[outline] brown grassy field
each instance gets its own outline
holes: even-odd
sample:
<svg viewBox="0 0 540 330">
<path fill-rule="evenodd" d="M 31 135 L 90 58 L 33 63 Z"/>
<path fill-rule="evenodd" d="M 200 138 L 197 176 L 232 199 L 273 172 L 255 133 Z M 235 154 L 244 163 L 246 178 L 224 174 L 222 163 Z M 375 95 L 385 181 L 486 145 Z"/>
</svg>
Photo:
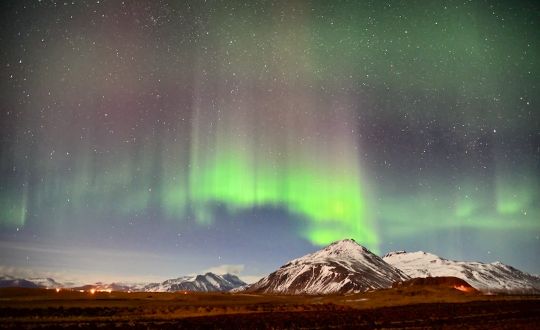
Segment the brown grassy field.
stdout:
<svg viewBox="0 0 540 330">
<path fill-rule="evenodd" d="M 425 286 L 427 287 L 397 288 L 360 294 L 319 296 L 211 293 L 144 293 L 100 292 L 96 293 L 34 289 L 0 289 L 0 328 L 34 329 L 55 328 L 121 328 L 138 329 L 157 328 L 161 329 L 194 328 L 250 329 L 257 328 L 292 328 L 313 329 L 333 327 L 338 328 L 473 328 L 483 329 L 506 328 L 510 329 L 523 328 L 537 329 L 540 322 L 540 296 L 488 296 L 475 293 L 466 293 L 450 288 Z"/>
</svg>

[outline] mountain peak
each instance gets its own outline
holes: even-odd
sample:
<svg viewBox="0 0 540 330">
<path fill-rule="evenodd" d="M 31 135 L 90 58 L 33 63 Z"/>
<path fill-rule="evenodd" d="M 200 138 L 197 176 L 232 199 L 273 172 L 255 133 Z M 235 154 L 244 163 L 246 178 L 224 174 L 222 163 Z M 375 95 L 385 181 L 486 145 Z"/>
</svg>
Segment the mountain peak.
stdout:
<svg viewBox="0 0 540 330">
<path fill-rule="evenodd" d="M 346 247 L 361 248 L 365 250 L 366 250 L 363 246 L 359 244 L 353 239 L 343 239 L 334 242 L 327 246 L 327 248 L 333 248 L 331 249 Z"/>
<path fill-rule="evenodd" d="M 211 277 L 215 277 L 220 276 L 212 272 L 207 272 L 203 275 L 199 275 L 199 276 L 206 277 L 210 276 Z"/>
<path fill-rule="evenodd" d="M 329 245 L 341 244 L 345 244 L 352 243 L 358 244 L 354 239 L 350 238 L 345 238 L 347 239 L 343 239 L 341 240 L 335 241 Z"/>
<path fill-rule="evenodd" d="M 274 272 L 246 289 L 250 291 L 272 293 L 303 294 L 318 294 L 360 292 L 375 289 L 391 287 L 393 282 L 408 279 L 402 272 L 391 266 L 352 239 L 345 239 L 333 243 L 318 251 L 293 260 L 282 266 Z"/>
<path fill-rule="evenodd" d="M 370 255 L 372 254 L 368 249 L 363 246 L 359 244 L 353 239 L 344 239 L 332 243 L 326 247 L 316 252 L 309 255 L 312 258 L 323 258 L 334 257 L 338 256 L 343 258 L 344 257 L 356 258 L 363 259 L 365 255 Z"/>
</svg>

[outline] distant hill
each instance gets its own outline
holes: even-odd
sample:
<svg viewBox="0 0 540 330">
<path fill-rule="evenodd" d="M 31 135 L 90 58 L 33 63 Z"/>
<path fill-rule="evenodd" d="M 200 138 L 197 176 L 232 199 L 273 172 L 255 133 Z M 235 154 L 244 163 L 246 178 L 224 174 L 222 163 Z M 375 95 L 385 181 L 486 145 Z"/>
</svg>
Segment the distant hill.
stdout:
<svg viewBox="0 0 540 330">
<path fill-rule="evenodd" d="M 0 288 L 12 287 L 31 288 L 56 288 L 61 287 L 63 285 L 50 278 L 29 278 L 25 279 L 21 278 L 17 278 L 9 276 L 2 276 L 0 279 Z"/>
<path fill-rule="evenodd" d="M 236 276 L 231 274 L 219 275 L 209 272 L 203 275 L 189 276 L 180 277 L 175 279 L 170 279 L 160 283 L 152 283 L 145 286 L 141 291 L 156 292 L 192 291 L 202 292 L 227 291 L 244 286 L 247 284 L 241 280 Z"/>
<path fill-rule="evenodd" d="M 230 274 L 219 275 L 209 272 L 203 275 L 187 276 L 167 280 L 160 283 L 104 283 L 100 282 L 78 286 L 69 286 L 61 284 L 50 278 L 33 278 L 25 279 L 6 276 L 0 277 L 0 288 L 10 287 L 31 288 L 46 288 L 50 289 L 57 288 L 68 288 L 74 290 L 93 291 L 111 291 L 134 292 L 172 292 L 176 291 L 219 292 L 228 291 L 246 286 L 247 284 L 234 275 Z"/>
<path fill-rule="evenodd" d="M 392 287 L 394 288 L 423 287 L 437 287 L 450 288 L 458 290 L 464 292 L 475 293 L 480 292 L 474 288 L 468 283 L 462 279 L 456 277 L 448 276 L 444 276 L 442 277 L 436 277 L 414 278 L 401 282 L 395 282 Z"/>
</svg>

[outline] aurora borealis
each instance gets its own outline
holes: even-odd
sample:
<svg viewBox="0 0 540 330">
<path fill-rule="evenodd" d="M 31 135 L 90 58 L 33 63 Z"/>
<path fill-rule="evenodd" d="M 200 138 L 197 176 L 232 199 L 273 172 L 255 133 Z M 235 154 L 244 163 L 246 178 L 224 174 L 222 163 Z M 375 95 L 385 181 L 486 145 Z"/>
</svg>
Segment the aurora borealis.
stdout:
<svg viewBox="0 0 540 330">
<path fill-rule="evenodd" d="M 3 271 L 31 271 L 167 277 L 197 272 L 216 266 L 241 265 L 244 275 L 261 275 L 289 259 L 338 239 L 350 237 L 379 253 L 399 249 L 431 251 L 445 257 L 505 262 L 531 272 L 540 272 L 540 123 L 538 90 L 540 6 L 533 1 L 430 1 L 89 1 L 59 2 L 46 0 L 2 2 L 0 92 L 0 265 Z"/>
</svg>

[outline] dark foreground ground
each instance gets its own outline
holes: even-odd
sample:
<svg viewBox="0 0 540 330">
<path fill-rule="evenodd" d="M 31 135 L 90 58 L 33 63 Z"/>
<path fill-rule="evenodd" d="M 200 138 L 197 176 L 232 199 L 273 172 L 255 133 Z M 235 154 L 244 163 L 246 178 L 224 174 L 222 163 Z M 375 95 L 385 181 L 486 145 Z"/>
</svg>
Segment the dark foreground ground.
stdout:
<svg viewBox="0 0 540 330">
<path fill-rule="evenodd" d="M 341 296 L 285 296 L 252 294 L 136 293 L 87 293 L 31 289 L 0 289 L 0 328 L 33 329 L 109 329 L 183 329 L 300 329 L 343 328 L 366 329 L 381 328 L 422 329 L 426 328 L 449 329 L 540 329 L 540 296 L 486 296 L 478 294 L 467 294 L 451 289 L 416 288 L 401 290 L 394 289 L 362 294 Z"/>
</svg>

